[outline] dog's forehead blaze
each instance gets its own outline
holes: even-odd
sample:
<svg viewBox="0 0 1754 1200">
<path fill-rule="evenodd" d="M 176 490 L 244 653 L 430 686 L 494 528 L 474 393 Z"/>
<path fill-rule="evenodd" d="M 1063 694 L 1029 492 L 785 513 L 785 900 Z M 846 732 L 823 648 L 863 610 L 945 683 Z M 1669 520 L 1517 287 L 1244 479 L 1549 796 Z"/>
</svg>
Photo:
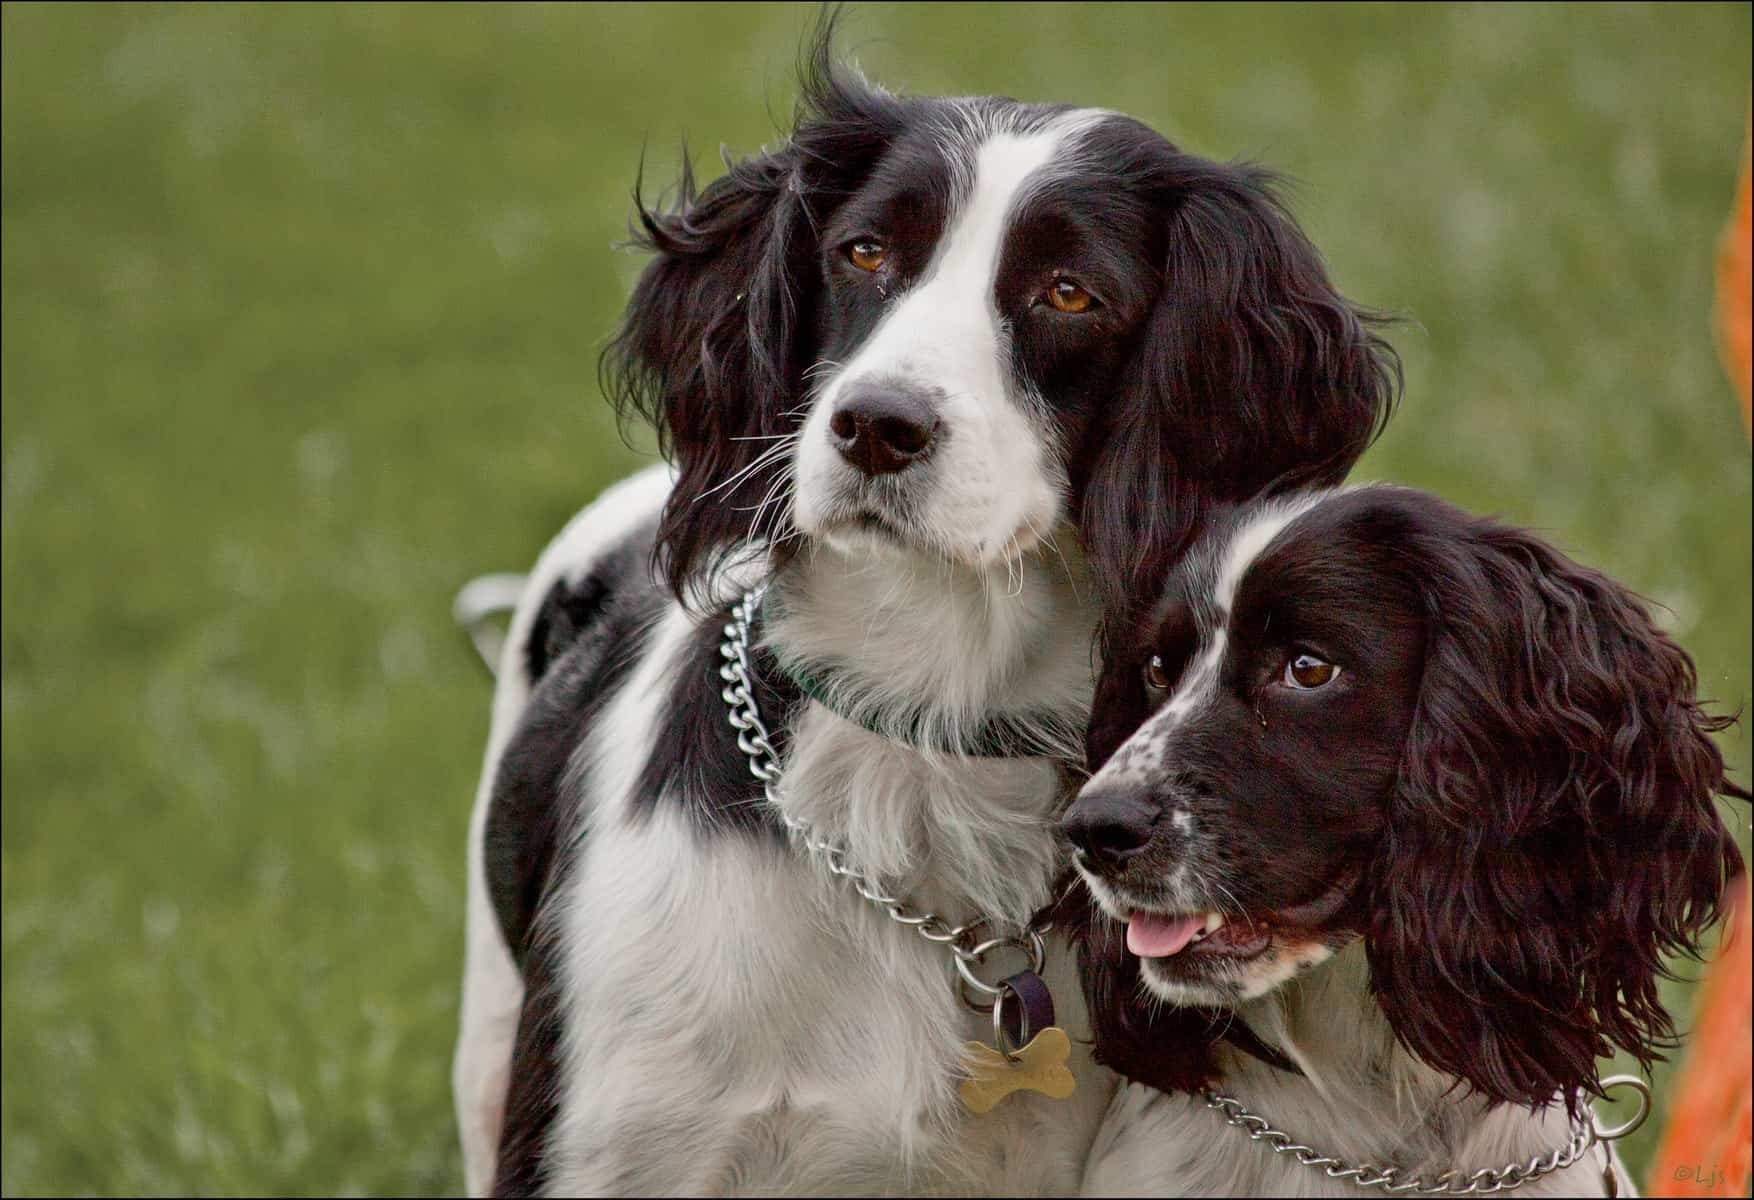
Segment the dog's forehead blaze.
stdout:
<svg viewBox="0 0 1754 1200">
<path fill-rule="evenodd" d="M 1328 500 L 1330 492 L 1311 492 L 1260 504 L 1245 510 L 1237 520 L 1214 531 L 1190 552 L 1180 567 L 1174 601 L 1164 608 L 1160 632 L 1168 633 L 1172 622 L 1191 626 L 1197 637 L 1194 659 L 1203 659 L 1232 639 L 1232 621 L 1241 593 L 1257 576 L 1262 565 L 1299 533 L 1305 519 Z M 1177 693 L 1194 681 L 1184 676 Z"/>
<path fill-rule="evenodd" d="M 1021 215 L 1046 185 L 1064 176 L 1074 162 L 1073 150 L 1081 133 L 1095 119 L 1089 114 L 1077 110 L 1044 120 L 1038 115 L 999 117 L 989 114 L 936 138 L 938 161 L 929 166 L 921 162 L 909 183 L 915 190 L 948 189 L 948 213 L 940 228 L 932 266 L 937 270 L 971 268 L 990 284 Z"/>
<path fill-rule="evenodd" d="M 1240 580 L 1230 609 L 1232 627 L 1257 642 L 1264 637 L 1282 648 L 1288 639 L 1315 638 L 1329 651 L 1350 653 L 1356 665 L 1371 664 L 1379 673 L 1403 670 L 1422 647 L 1423 608 L 1418 597 L 1418 581 L 1443 568 L 1425 559 L 1411 535 L 1426 519 L 1417 511 L 1408 511 L 1401 491 L 1380 485 L 1354 485 L 1324 493 L 1319 503 L 1296 517 L 1258 554 Z"/>
<path fill-rule="evenodd" d="M 971 235 L 984 242 L 1015 224 L 1015 218 L 1044 185 L 1065 177 L 1078 163 L 1077 149 L 1088 131 L 1110 116 L 1098 110 L 1071 109 L 1057 110 L 1012 103 L 997 105 L 971 101 L 933 101 L 934 117 L 898 135 L 830 223 L 829 240 L 836 245 L 876 223 L 890 225 L 915 236 L 930 236 L 934 259 Z"/>
<path fill-rule="evenodd" d="M 1230 656 L 1245 648 L 1232 630 L 1232 618 L 1244 589 L 1252 584 L 1259 567 L 1304 530 L 1304 523 L 1336 493 L 1312 491 L 1247 507 L 1235 519 L 1213 528 L 1183 559 L 1158 610 L 1153 636 L 1161 646 L 1184 636 L 1190 644 L 1185 664 L 1164 702 L 1148 713 L 1098 771 L 1097 777 L 1113 781 L 1143 779 L 1159 772 L 1178 727 L 1193 718 L 1218 693 Z"/>
<path fill-rule="evenodd" d="M 1262 505 L 1236 528 L 1219 558 L 1212 600 L 1227 618 L 1235 610 L 1237 594 L 1245 579 L 1266 554 L 1287 535 L 1294 523 L 1327 500 L 1327 493 L 1311 492 Z"/>
</svg>

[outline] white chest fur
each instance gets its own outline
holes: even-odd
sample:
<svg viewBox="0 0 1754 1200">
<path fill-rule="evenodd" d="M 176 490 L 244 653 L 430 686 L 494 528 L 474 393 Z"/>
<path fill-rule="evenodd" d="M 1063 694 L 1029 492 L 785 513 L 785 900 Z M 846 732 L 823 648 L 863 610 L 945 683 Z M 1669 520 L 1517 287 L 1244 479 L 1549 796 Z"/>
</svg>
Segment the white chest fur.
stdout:
<svg viewBox="0 0 1754 1200">
<path fill-rule="evenodd" d="M 1052 944 L 1045 974 L 1074 1047 L 1071 1064 L 1080 1086 L 1069 1101 L 1019 1093 L 980 1117 L 966 1112 L 956 1094 L 965 1041 L 990 1036 L 990 1022 L 958 1002 L 948 954 L 875 910 L 843 884 L 780 842 L 693 829 L 685 806 L 663 803 L 630 820 L 627 805 L 666 690 L 661 685 L 686 649 L 692 619 L 673 609 L 652 634 L 649 652 L 580 751 L 587 827 L 562 909 L 564 1023 L 562 1103 L 548 1142 L 548 1180 L 553 1194 L 648 1193 L 1070 1193 L 1077 1189 L 1090 1143 L 1112 1091 L 1112 1076 L 1089 1061 L 1087 1023 L 1069 951 Z M 1047 761 L 928 761 L 811 705 L 796 731 L 784 789 L 807 800 L 813 822 L 831 829 L 920 903 L 960 920 L 977 910 L 1024 917 L 1046 898 L 1057 867 L 1050 817 L 1061 781 Z"/>
<path fill-rule="evenodd" d="M 1465 1172 L 1523 1163 L 1565 1145 L 1573 1130 L 1560 1105 L 1533 1111 L 1521 1106 L 1489 1103 L 1413 1058 L 1398 1042 L 1367 987 L 1368 967 L 1361 943 L 1354 943 L 1311 974 L 1241 1008 L 1240 1018 L 1300 1065 L 1302 1076 L 1284 1072 L 1225 1047 L 1219 1048 L 1220 1089 L 1298 1142 L 1352 1165 L 1398 1163 L 1408 1174 L 1431 1179 L 1452 1168 Z M 1167 1095 L 1136 1083 L 1118 1087 L 1091 1156 L 1083 1191 L 1090 1196 L 1359 1196 L 1367 1194 L 1349 1179 L 1334 1179 L 1250 1139 L 1194 1095 Z M 1636 1194 L 1617 1157 L 1599 1143 L 1571 1167 L 1538 1177 L 1518 1188 L 1517 1195 L 1605 1195 L 1604 1168 L 1614 1162 L 1618 1195 Z"/>
<path fill-rule="evenodd" d="M 680 858 L 673 875 L 635 879 L 612 866 L 690 844 L 665 813 L 646 826 L 596 840 L 579 875 L 581 910 L 615 911 L 622 923 L 586 931 L 572 954 L 565 1104 L 550 1149 L 554 1193 L 1071 1192 L 1109 1091 L 1080 1046 L 1073 1053 L 1081 1091 L 1066 1102 L 1016 1095 L 985 1116 L 966 1115 L 955 1095 L 962 1043 L 981 1034 L 982 1019 L 958 1006 L 944 954 L 876 913 L 781 848 L 724 840 Z M 1088 1036 L 1064 950 L 1056 948 L 1048 976 L 1073 1037 Z"/>
</svg>

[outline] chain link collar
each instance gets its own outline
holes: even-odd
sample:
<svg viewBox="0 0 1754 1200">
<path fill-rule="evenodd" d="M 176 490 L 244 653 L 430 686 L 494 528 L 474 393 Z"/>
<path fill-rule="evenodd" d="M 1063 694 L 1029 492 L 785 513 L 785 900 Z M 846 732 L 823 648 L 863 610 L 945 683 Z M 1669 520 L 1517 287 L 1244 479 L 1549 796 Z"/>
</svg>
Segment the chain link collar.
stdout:
<svg viewBox="0 0 1754 1200">
<path fill-rule="evenodd" d="M 729 720 L 754 777 L 761 783 L 765 799 L 793 842 L 823 864 L 831 876 L 847 881 L 857 894 L 883 912 L 891 920 L 912 930 L 926 941 L 945 948 L 956 968 L 958 993 L 965 1004 L 974 1011 L 993 1014 L 996 1047 L 1009 1058 L 1013 1057 L 1001 1028 L 1003 985 L 983 979 L 978 971 L 988 957 L 1008 948 L 1028 957 L 1030 971 L 1039 974 L 1045 962 L 1045 934 L 1051 926 L 1038 919 L 1016 935 L 983 936 L 988 924 L 984 917 L 956 926 L 938 915 L 921 910 L 889 890 L 881 881 L 851 864 L 845 844 L 824 837 L 787 811 L 776 790 L 783 768 L 755 699 L 749 655 L 750 629 L 760 609 L 765 587 L 756 587 L 732 607 L 720 649 L 722 661 L 719 670 Z"/>
<path fill-rule="evenodd" d="M 1616 1075 L 1600 1081 L 1603 1092 L 1620 1087 L 1632 1087 L 1640 1102 L 1635 1116 L 1617 1126 L 1603 1127 L 1593 1117 L 1574 1121 L 1572 1136 L 1564 1145 L 1529 1160 L 1463 1174 L 1453 1168 L 1428 1180 L 1422 1176 L 1403 1178 L 1401 1168 L 1393 1166 L 1352 1165 L 1300 1143 L 1242 1105 L 1237 1099 L 1203 1088 L 1199 1095 L 1206 1105 L 1223 1116 L 1227 1124 L 1242 1130 L 1251 1141 L 1262 1142 L 1275 1154 L 1289 1154 L 1301 1165 L 1320 1171 L 1330 1179 L 1344 1179 L 1361 1188 L 1379 1188 L 1388 1194 L 1447 1195 L 1459 1196 L 1512 1190 L 1545 1175 L 1576 1165 L 1593 1146 L 1618 1140 L 1640 1127 L 1651 1109 L 1651 1095 L 1648 1086 L 1636 1076 Z M 1609 1195 L 1618 1194 L 1612 1161 L 1609 1156 L 1603 1180 Z"/>
<path fill-rule="evenodd" d="M 851 864 L 845 844 L 822 836 L 786 810 L 776 790 L 783 768 L 755 699 L 749 657 L 749 635 L 765 590 L 764 586 L 749 591 L 732 608 L 720 648 L 722 696 L 729 710 L 728 720 L 769 805 L 793 841 L 893 921 L 948 951 L 956 968 L 958 992 L 968 1008 L 993 1014 L 995 1046 L 1008 1058 L 1014 1058 L 1001 1027 L 1004 988 L 982 979 L 976 971 L 989 955 L 1007 947 L 1024 952 L 1038 975 L 1045 962 L 1045 935 L 1051 926 L 1037 919 L 1018 935 L 981 938 L 985 918 L 955 926 L 934 913 L 921 911 Z M 1466 1195 L 1511 1190 L 1533 1180 L 1576 1164 L 1593 1146 L 1617 1140 L 1639 1128 L 1651 1109 L 1650 1088 L 1635 1076 L 1619 1075 L 1602 1080 L 1602 1090 L 1631 1086 L 1641 1103 L 1634 1117 L 1619 1126 L 1603 1128 L 1592 1119 L 1575 1124 L 1572 1136 L 1564 1146 L 1527 1161 L 1461 1175 L 1453 1168 L 1429 1180 L 1419 1176 L 1404 1179 L 1396 1166 L 1351 1165 L 1297 1142 L 1231 1097 L 1203 1088 L 1199 1097 L 1252 1140 L 1334 1179 L 1345 1179 L 1361 1188 L 1380 1188 L 1389 1194 Z M 1610 1160 L 1604 1180 L 1614 1194 L 1613 1168 Z"/>
</svg>

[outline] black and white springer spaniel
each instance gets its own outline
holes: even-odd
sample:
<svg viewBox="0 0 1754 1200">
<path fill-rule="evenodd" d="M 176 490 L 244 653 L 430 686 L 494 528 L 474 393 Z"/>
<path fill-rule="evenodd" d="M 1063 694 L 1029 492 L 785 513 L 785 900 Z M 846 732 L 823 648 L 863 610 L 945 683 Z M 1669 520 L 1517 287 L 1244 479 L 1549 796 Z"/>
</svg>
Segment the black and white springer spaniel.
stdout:
<svg viewBox="0 0 1754 1200">
<path fill-rule="evenodd" d="M 989 1022 L 958 1000 L 950 955 L 868 904 L 788 838 L 777 806 L 921 911 L 1015 933 L 1049 901 L 1067 865 L 1055 822 L 1082 767 L 1097 615 L 1104 598 L 1132 594 L 1144 565 L 1175 557 L 1210 507 L 1268 485 L 1337 482 L 1386 419 L 1398 372 L 1367 317 L 1341 297 L 1260 170 L 1200 160 L 1116 113 L 990 98 L 904 99 L 833 68 L 823 38 L 811 60 L 797 126 L 778 149 L 738 163 L 697 195 L 686 176 L 673 210 L 638 208 L 649 264 L 606 361 L 606 381 L 624 409 L 655 421 L 673 462 L 607 491 L 544 552 L 511 626 L 471 835 L 468 958 L 455 1083 L 471 1190 L 510 1193 L 1034 1193 L 1075 1191 L 1115 1077 L 1093 1063 L 1071 952 L 1051 938 L 1044 973 L 1075 1046 L 1070 1100 L 1020 1093 L 978 1117 L 958 1102 L 965 1041 L 990 1039 Z M 767 801 L 728 723 L 719 658 L 728 605 L 762 582 L 767 592 L 754 635 L 755 696 L 785 764 L 777 804 Z"/>
<path fill-rule="evenodd" d="M 1098 1058 L 1136 1081 L 1118 1090 L 1085 1180 L 1090 1195 L 1350 1195 L 1358 1189 L 1250 1141 L 1209 1108 L 1201 1089 L 1225 1095 L 1319 1154 L 1433 1179 L 1539 1159 L 1565 1146 L 1597 1085 L 1597 1061 L 1618 1046 L 1647 1066 L 1674 1034 L 1657 992 L 1666 954 L 1695 952 L 1741 859 L 1715 798 L 1749 793 L 1728 779 L 1712 734 L 1730 723 L 1701 709 L 1692 662 L 1625 589 L 1529 535 L 1407 489 L 1379 486 L 1283 496 L 1218 516 L 1128 631 L 1115 631 L 1091 720 L 1092 776 L 1063 820 L 1099 909 L 1083 928 Z M 1575 1165 L 1527 1184 L 1530 1193 L 1576 1195 L 1630 1190 L 1619 1164 L 1598 1144 Z"/>
</svg>

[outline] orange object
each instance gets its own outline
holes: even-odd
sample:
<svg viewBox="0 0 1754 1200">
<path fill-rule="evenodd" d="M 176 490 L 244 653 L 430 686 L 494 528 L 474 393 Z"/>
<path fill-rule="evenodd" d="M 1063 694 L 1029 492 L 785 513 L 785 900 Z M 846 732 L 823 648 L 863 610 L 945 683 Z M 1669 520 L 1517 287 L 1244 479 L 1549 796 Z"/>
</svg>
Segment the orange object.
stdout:
<svg viewBox="0 0 1754 1200">
<path fill-rule="evenodd" d="M 1750 140 L 1745 138 L 1735 207 L 1720 239 L 1717 254 L 1717 334 L 1726 370 L 1738 390 L 1746 424 L 1750 422 L 1751 322 L 1751 295 L 1754 291 L 1751 269 L 1750 158 Z"/>
<path fill-rule="evenodd" d="M 1750 954 L 1750 882 L 1745 873 L 1734 882 L 1727 932 L 1703 987 L 1689 1053 L 1674 1086 L 1672 1111 L 1644 1190 L 1651 1196 L 1726 1197 L 1748 1195 L 1751 1141 L 1754 1137 L 1754 1067 L 1754 1029 L 1750 1023 L 1754 1002 L 1754 963 Z"/>
<path fill-rule="evenodd" d="M 1754 898 L 1746 872 L 1731 884 L 1731 900 L 1724 940 L 1700 991 L 1697 1021 L 1688 1055 L 1675 1081 L 1673 1107 L 1645 1188 L 1650 1196 L 1723 1197 L 1748 1195 L 1754 1142 L 1754 959 L 1751 955 L 1750 911 Z M 1751 281 L 1751 148 L 1754 144 L 1754 115 L 1751 111 L 1745 140 L 1734 207 L 1719 242 L 1717 253 L 1716 304 L 1717 335 L 1726 370 L 1738 392 L 1745 422 L 1754 432 L 1750 406 L 1753 285 Z"/>
</svg>

